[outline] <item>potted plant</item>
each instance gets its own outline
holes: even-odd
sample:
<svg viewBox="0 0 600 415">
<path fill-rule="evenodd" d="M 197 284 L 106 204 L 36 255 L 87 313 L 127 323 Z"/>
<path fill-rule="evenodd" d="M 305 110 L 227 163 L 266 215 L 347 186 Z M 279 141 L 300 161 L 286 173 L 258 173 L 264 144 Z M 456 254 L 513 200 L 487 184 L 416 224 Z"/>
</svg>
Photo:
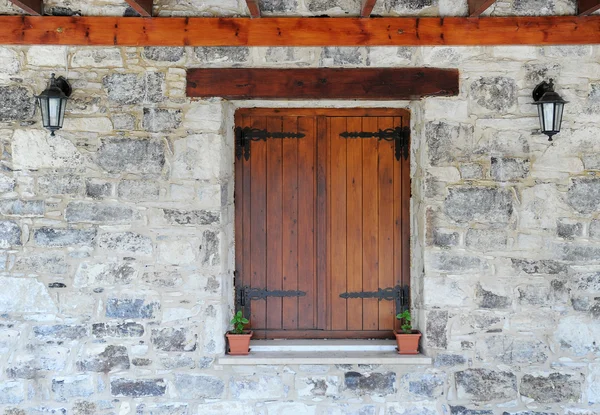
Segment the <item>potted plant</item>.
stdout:
<svg viewBox="0 0 600 415">
<path fill-rule="evenodd" d="M 249 355 L 249 344 L 253 333 L 252 331 L 244 330 L 244 326 L 249 323 L 248 319 L 244 318 L 242 311 L 238 311 L 233 317 L 230 323 L 233 327 L 233 329 L 225 334 L 228 341 L 229 347 L 228 354 L 233 355 Z"/>
<path fill-rule="evenodd" d="M 400 332 L 396 331 L 395 332 L 399 354 L 419 354 L 418 349 L 421 333 L 417 330 L 413 330 L 411 322 L 411 314 L 409 310 L 405 310 L 405 311 L 396 315 L 396 318 L 401 321 L 401 328 Z"/>
</svg>

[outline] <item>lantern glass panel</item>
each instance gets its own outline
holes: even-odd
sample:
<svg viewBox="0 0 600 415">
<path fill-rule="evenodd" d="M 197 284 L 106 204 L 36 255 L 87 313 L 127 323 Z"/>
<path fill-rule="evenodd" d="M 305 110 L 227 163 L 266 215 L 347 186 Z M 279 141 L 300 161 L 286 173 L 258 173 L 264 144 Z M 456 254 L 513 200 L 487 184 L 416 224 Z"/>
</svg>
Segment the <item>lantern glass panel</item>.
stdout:
<svg viewBox="0 0 600 415">
<path fill-rule="evenodd" d="M 59 117 L 60 113 L 61 99 L 58 97 L 52 97 L 48 99 L 49 111 L 49 117 L 50 115 L 49 123 L 51 127 L 59 126 Z"/>
<path fill-rule="evenodd" d="M 38 99 L 41 111 L 42 117 L 42 122 L 44 127 L 48 127 L 49 123 L 48 104 L 48 100 L 46 99 L 40 98 Z"/>
<path fill-rule="evenodd" d="M 559 131 L 561 126 L 564 107 L 564 103 L 557 103 L 555 104 L 554 115 L 555 113 L 554 120 L 554 131 Z"/>
<path fill-rule="evenodd" d="M 59 122 L 59 127 L 62 128 L 63 126 L 65 112 L 67 101 L 66 99 L 61 99 L 60 102 Z"/>
<path fill-rule="evenodd" d="M 553 131 L 554 125 L 554 103 L 544 103 L 543 105 L 542 103 L 543 111 L 543 126 L 542 130 L 545 131 Z"/>
<path fill-rule="evenodd" d="M 544 129 L 544 118 L 542 109 L 542 105 L 536 105 L 538 110 L 538 116 L 540 124 L 540 128 L 542 132 Z"/>
</svg>

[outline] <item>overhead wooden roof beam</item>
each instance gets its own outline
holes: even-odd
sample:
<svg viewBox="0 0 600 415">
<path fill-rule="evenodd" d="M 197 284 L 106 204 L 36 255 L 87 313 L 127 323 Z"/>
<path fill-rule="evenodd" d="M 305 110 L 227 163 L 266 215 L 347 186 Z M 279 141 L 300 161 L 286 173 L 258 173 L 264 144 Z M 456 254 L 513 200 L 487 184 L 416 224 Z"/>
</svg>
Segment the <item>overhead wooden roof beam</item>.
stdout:
<svg viewBox="0 0 600 415">
<path fill-rule="evenodd" d="M 9 0 L 14 4 L 33 16 L 34 15 L 39 16 L 43 14 L 43 0 Z"/>
<path fill-rule="evenodd" d="M 600 0 L 578 0 L 578 14 L 581 16 L 588 15 L 600 9 Z"/>
<path fill-rule="evenodd" d="M 362 3 L 361 11 L 360 16 L 363 17 L 369 17 L 375 5 L 377 0 L 363 0 Z"/>
<path fill-rule="evenodd" d="M 158 18 L 120 17 L 0 16 L 0 44 L 15 45 L 34 45 L 137 46 L 420 46 L 531 45 L 567 45 L 600 44 L 600 16 L 491 17 L 476 19 L 466 17 L 426 18 L 319 18 L 293 17 L 279 18 L 265 17 L 258 19 L 242 18 L 164 17 Z"/>
<path fill-rule="evenodd" d="M 258 0 L 246 0 L 246 3 L 249 11 L 252 18 L 260 18 L 261 14 Z"/>
<path fill-rule="evenodd" d="M 138 13 L 143 17 L 152 17 L 153 13 L 153 0 L 126 0 L 127 3 Z"/>
<path fill-rule="evenodd" d="M 468 0 L 469 13 L 469 17 L 478 17 L 493 4 L 497 0 Z"/>
</svg>

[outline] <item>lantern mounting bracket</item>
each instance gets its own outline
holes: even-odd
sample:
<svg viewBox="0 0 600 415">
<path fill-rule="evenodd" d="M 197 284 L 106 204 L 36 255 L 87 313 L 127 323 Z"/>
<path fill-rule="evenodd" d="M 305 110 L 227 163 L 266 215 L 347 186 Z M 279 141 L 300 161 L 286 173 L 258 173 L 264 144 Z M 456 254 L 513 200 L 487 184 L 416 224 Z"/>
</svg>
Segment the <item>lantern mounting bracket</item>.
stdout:
<svg viewBox="0 0 600 415">
<path fill-rule="evenodd" d="M 62 76 L 58 76 L 60 77 L 54 79 L 55 84 L 68 98 L 72 93 L 72 88 L 68 81 Z"/>
<path fill-rule="evenodd" d="M 546 92 L 554 92 L 554 88 L 553 79 L 550 79 L 550 82 L 543 81 L 535 87 L 532 94 L 534 101 L 539 101 Z"/>
</svg>

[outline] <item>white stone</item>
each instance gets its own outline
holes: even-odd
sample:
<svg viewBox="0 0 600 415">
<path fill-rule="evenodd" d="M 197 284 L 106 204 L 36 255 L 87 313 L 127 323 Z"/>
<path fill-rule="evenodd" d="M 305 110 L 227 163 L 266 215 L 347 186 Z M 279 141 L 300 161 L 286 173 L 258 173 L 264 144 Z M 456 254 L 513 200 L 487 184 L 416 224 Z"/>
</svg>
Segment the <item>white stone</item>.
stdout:
<svg viewBox="0 0 600 415">
<path fill-rule="evenodd" d="M 200 132 L 209 131 L 217 132 L 221 129 L 222 121 L 222 103 L 220 102 L 209 103 L 200 101 L 193 101 L 191 108 L 186 111 L 183 125 L 185 129 L 192 130 L 196 130 Z"/>
<path fill-rule="evenodd" d="M 67 66 L 67 47 L 61 46 L 30 46 L 27 52 L 27 61 L 29 65 L 45 67 L 59 67 L 61 70 Z"/>
<path fill-rule="evenodd" d="M 554 184 L 541 184 L 535 186 L 523 189 L 521 193 L 521 205 L 519 208 L 519 225 L 521 230 L 532 229 L 556 229 L 556 225 L 558 217 L 570 217 L 572 210 L 563 200 L 563 196 Z"/>
<path fill-rule="evenodd" d="M 225 146 L 223 137 L 218 134 L 208 134 L 192 135 L 177 141 L 174 144 L 175 161 L 172 167 L 172 174 L 174 178 L 190 178 L 204 180 L 218 179 L 221 175 L 222 167 L 223 150 Z"/>
<path fill-rule="evenodd" d="M 159 253 L 158 258 L 160 262 L 175 265 L 184 265 L 194 262 L 200 243 L 197 238 L 170 238 L 166 240 L 159 241 L 158 246 L 158 251 Z"/>
<path fill-rule="evenodd" d="M 432 98 L 434 97 L 424 99 L 424 114 L 425 120 L 435 121 L 438 120 L 445 120 L 465 122 L 469 120 L 468 105 L 467 101 L 455 99 Z"/>
<path fill-rule="evenodd" d="M 75 68 L 86 67 L 108 68 L 111 67 L 123 67 L 123 59 L 121 55 L 121 48 L 84 48 L 76 51 L 71 60 L 71 66 Z"/>
<path fill-rule="evenodd" d="M 13 137 L 13 168 L 18 170 L 23 169 L 30 169 L 34 170 L 45 168 L 73 167 L 82 164 L 82 156 L 70 140 L 62 139 L 59 135 L 51 137 L 49 132 L 37 130 L 15 130 Z"/>
<path fill-rule="evenodd" d="M 14 50 L 7 48 L 2 47 L 0 50 L 0 62 L 2 63 L 0 66 L 0 73 L 13 74 L 17 73 L 20 68 L 20 64 L 18 54 Z"/>
<path fill-rule="evenodd" d="M 414 55 L 418 49 L 416 48 L 403 48 L 399 49 L 398 47 L 370 47 L 368 50 L 369 65 L 376 67 L 391 67 L 403 65 L 407 65 L 411 63 Z"/>
<path fill-rule="evenodd" d="M 461 277 L 449 276 L 443 277 L 429 277 L 424 279 L 423 305 L 427 307 L 440 307 L 444 306 L 457 307 L 462 307 L 471 304 L 475 291 L 475 283 L 471 280 L 465 279 Z"/>
<path fill-rule="evenodd" d="M 22 278 L 0 277 L 0 286 L 4 288 L 0 294 L 0 313 L 5 314 L 40 313 L 57 313 L 57 308 L 48 291 L 44 284 L 32 278 Z"/>
<path fill-rule="evenodd" d="M 589 370 L 587 380 L 588 384 L 587 396 L 589 404 L 600 403 L 600 363 L 589 364 Z"/>
<path fill-rule="evenodd" d="M 554 338 L 559 348 L 571 350 L 574 355 L 578 356 L 582 356 L 592 352 L 597 353 L 600 349 L 600 321 L 577 316 L 569 316 L 561 319 L 554 333 Z"/>
<path fill-rule="evenodd" d="M 228 414 L 245 415 L 254 415 L 255 413 L 251 405 L 246 402 L 241 402 L 237 401 L 233 402 L 225 401 L 224 402 L 208 403 L 199 405 L 197 415 L 224 415 Z"/>
<path fill-rule="evenodd" d="M 113 127 L 112 123 L 110 119 L 106 117 L 89 117 L 81 118 L 65 117 L 64 126 L 65 131 L 78 131 L 89 132 L 108 133 L 112 131 Z"/>
<path fill-rule="evenodd" d="M 265 405 L 267 409 L 269 415 L 287 415 L 291 414 L 298 415 L 316 415 L 316 406 L 297 402 L 272 402 Z"/>
</svg>

